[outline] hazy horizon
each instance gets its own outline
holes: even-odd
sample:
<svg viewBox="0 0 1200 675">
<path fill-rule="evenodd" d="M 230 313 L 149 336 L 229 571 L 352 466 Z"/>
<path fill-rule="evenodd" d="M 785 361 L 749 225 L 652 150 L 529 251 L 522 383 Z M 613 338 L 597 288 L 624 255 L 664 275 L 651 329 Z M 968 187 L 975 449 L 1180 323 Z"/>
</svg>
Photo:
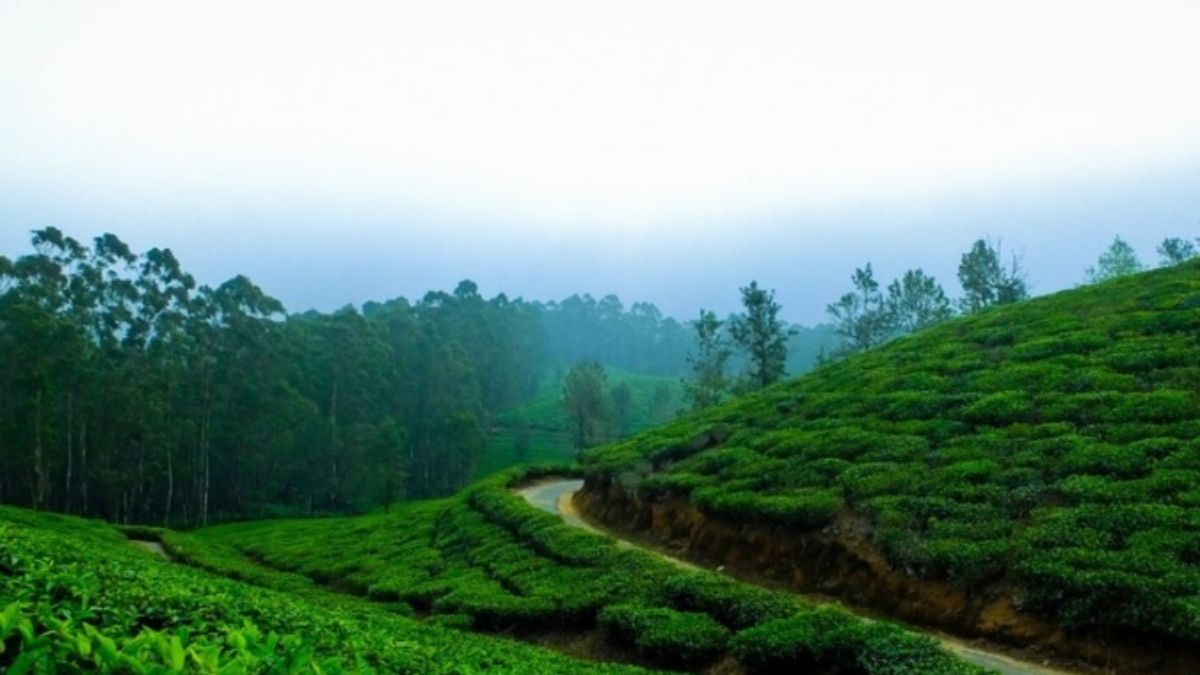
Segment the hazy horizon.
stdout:
<svg viewBox="0 0 1200 675">
<path fill-rule="evenodd" d="M 0 3 L 0 56 L 9 66 L 0 80 L 0 251 L 11 256 L 26 251 L 29 229 L 53 225 L 81 239 L 111 230 L 138 248 L 170 246 L 203 283 L 245 273 L 294 312 L 422 294 L 470 277 L 485 293 L 552 301 L 581 292 L 655 302 L 666 314 L 688 320 L 702 307 L 728 313 L 738 307 L 737 287 L 753 279 L 776 290 L 788 320 L 809 325 L 824 320 L 824 306 L 848 288 L 851 270 L 870 260 L 884 283 L 908 268 L 921 266 L 957 296 L 956 262 L 973 240 L 988 235 L 1022 256 L 1036 295 L 1072 286 L 1117 234 L 1128 240 L 1150 266 L 1162 237 L 1200 235 L 1200 46 L 1200 6 L 1184 2 L 1150 2 L 1131 14 L 1116 3 L 1005 3 L 1001 8 L 944 1 L 906 9 L 872 1 L 817 8 L 765 3 L 731 14 L 709 4 L 447 3 L 432 7 L 366 5 L 335 13 L 318 4 L 265 2 L 218 8 L 152 3 Z"/>
</svg>

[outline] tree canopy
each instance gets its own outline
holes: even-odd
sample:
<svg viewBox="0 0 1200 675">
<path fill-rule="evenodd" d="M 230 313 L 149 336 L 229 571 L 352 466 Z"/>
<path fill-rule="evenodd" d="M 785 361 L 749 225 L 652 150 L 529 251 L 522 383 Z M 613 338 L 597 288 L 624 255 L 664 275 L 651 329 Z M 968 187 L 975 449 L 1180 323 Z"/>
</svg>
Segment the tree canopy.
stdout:
<svg viewBox="0 0 1200 675">
<path fill-rule="evenodd" d="M 1118 235 L 1109 247 L 1100 256 L 1096 266 L 1090 267 L 1086 270 L 1087 283 L 1097 283 L 1139 272 L 1144 268 L 1134 249 Z M 1172 246 L 1172 254 L 1183 255 L 1186 251 L 1180 247 Z"/>
<path fill-rule="evenodd" d="M 500 296 L 484 300 L 467 280 L 452 294 L 435 292 L 413 305 L 403 299 L 332 312 L 288 315 L 280 303 L 242 275 L 214 287 L 198 285 L 169 250 L 156 248 L 137 254 L 113 234 L 102 235 L 86 246 L 52 227 L 33 233 L 33 253 L 0 263 L 0 501 L 132 521 L 203 523 L 214 517 L 262 513 L 354 510 L 408 496 L 442 495 L 461 487 L 474 472 L 490 416 L 526 398 L 545 368 L 539 307 Z"/>
<path fill-rule="evenodd" d="M 741 288 L 743 313 L 733 317 L 730 323 L 730 332 L 734 340 L 746 354 L 749 362 L 747 371 L 743 379 L 743 385 L 748 388 L 760 388 L 768 386 L 784 375 L 787 356 L 787 340 L 791 332 L 779 317 L 781 307 L 775 299 L 775 291 L 759 288 L 756 281 L 752 281 L 749 286 Z"/>
</svg>

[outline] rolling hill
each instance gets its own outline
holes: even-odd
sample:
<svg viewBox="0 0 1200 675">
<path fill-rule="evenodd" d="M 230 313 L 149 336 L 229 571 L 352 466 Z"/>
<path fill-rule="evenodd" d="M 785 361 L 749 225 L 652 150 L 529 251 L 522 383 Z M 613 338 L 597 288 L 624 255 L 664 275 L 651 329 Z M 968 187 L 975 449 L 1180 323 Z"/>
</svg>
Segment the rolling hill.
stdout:
<svg viewBox="0 0 1200 675">
<path fill-rule="evenodd" d="M 1198 672 L 1200 659 L 1200 263 L 1193 262 L 972 314 L 916 334 L 586 455 L 587 482 L 579 501 L 587 513 L 613 527 L 640 532 L 687 550 L 691 556 L 803 590 L 827 593 L 918 622 L 1147 672 Z"/>
</svg>

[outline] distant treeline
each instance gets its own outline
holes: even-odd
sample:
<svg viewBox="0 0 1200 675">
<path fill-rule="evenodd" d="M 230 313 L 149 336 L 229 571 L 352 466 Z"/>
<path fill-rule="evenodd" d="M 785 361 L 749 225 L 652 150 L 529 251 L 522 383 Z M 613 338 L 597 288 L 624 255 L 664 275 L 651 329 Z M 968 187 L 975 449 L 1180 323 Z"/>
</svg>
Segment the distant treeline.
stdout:
<svg viewBox="0 0 1200 675">
<path fill-rule="evenodd" d="M 326 313 L 287 314 L 281 304 L 241 275 L 213 288 L 196 283 L 169 250 L 156 248 L 138 254 L 111 233 L 84 245 L 52 227 L 32 233 L 33 252 L 14 259 L 0 257 L 0 501 L 134 522 L 204 523 L 209 520 L 262 514 L 360 510 L 399 499 L 447 494 L 461 487 L 474 472 L 496 414 L 529 400 L 548 369 L 588 358 L 639 373 L 676 376 L 686 373 L 692 330 L 644 302 L 625 309 L 616 297 L 573 296 L 557 304 L 482 297 L 474 283 L 464 280 L 452 293 L 431 292 L 417 302 L 399 299 Z"/>
<path fill-rule="evenodd" d="M 663 314 L 653 303 L 639 302 L 626 309 L 618 297 L 609 295 L 597 300 L 590 295 L 574 295 L 560 302 L 532 303 L 541 310 L 546 333 L 548 354 L 555 363 L 568 365 L 587 360 L 642 374 L 686 377 L 690 372 L 689 356 L 697 349 L 694 321 L 682 322 Z M 795 375 L 809 370 L 819 362 L 823 355 L 835 349 L 840 341 L 832 324 L 822 324 L 813 327 L 789 326 L 787 361 L 787 373 Z M 744 367 L 745 355 L 735 352 L 730 359 L 730 366 L 736 369 Z"/>
</svg>

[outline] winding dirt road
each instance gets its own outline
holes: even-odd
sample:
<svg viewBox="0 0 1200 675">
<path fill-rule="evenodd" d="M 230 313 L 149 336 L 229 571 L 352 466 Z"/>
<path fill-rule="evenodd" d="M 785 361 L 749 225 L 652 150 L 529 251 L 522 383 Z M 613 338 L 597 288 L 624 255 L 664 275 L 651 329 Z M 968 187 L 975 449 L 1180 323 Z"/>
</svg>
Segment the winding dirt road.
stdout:
<svg viewBox="0 0 1200 675">
<path fill-rule="evenodd" d="M 702 569 L 697 565 L 673 556 L 666 552 L 629 541 L 619 533 L 585 521 L 574 504 L 573 497 L 583 486 L 583 480 L 552 479 L 535 483 L 518 489 L 517 493 L 537 508 L 561 516 L 566 523 L 615 539 L 619 546 L 638 548 L 655 555 L 679 567 L 689 569 Z M 995 650 L 967 643 L 940 633 L 912 626 L 906 626 L 912 631 L 928 635 L 964 660 L 1004 675 L 1070 675 L 1071 671 L 1059 670 L 1045 665 L 1023 660 Z M 801 596 L 814 603 L 827 603 L 829 600 Z M 848 610 L 854 609 L 841 605 Z"/>
</svg>

